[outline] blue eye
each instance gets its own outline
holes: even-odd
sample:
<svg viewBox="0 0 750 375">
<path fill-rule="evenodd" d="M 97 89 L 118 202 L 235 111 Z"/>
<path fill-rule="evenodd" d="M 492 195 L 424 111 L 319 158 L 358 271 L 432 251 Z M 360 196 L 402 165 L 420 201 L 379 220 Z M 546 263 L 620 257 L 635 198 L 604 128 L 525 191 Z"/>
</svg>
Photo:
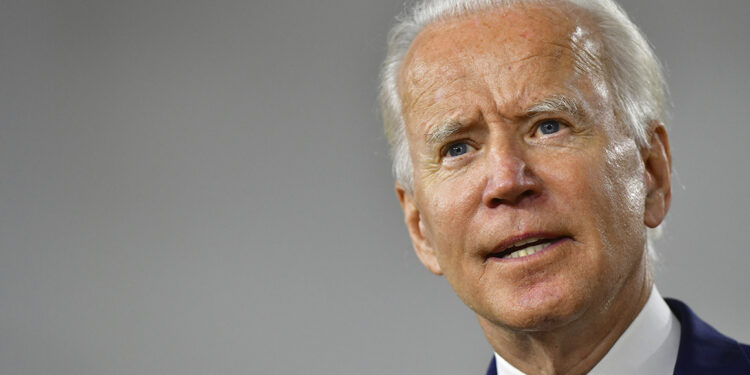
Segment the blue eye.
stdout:
<svg viewBox="0 0 750 375">
<path fill-rule="evenodd" d="M 545 121 L 540 124 L 538 129 L 541 133 L 546 135 L 555 133 L 559 131 L 561 126 L 560 122 L 556 120 L 548 120 L 546 121 Z"/>
<path fill-rule="evenodd" d="M 447 153 L 449 156 L 454 157 L 462 155 L 468 152 L 469 148 L 468 144 L 461 142 L 457 143 L 455 143 L 449 146 Z"/>
</svg>

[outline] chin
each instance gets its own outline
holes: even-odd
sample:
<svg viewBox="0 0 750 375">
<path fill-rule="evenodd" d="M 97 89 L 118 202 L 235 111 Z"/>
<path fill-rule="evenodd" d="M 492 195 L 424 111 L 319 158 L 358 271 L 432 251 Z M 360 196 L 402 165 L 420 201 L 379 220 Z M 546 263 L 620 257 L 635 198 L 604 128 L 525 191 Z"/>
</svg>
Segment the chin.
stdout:
<svg viewBox="0 0 750 375">
<path fill-rule="evenodd" d="M 563 287 L 553 287 L 536 285 L 514 293 L 509 297 L 493 299 L 504 302 L 490 307 L 488 315 L 475 310 L 480 317 L 492 323 L 512 330 L 529 332 L 553 330 L 578 319 L 586 310 L 586 301 L 581 290 L 573 290 Z"/>
</svg>

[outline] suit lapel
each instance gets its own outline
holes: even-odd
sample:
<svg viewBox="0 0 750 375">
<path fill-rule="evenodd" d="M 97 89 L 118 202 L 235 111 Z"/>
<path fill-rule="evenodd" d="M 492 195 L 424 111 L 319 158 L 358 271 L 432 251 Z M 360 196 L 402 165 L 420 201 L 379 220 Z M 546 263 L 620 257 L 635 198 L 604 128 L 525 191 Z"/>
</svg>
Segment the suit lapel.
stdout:
<svg viewBox="0 0 750 375">
<path fill-rule="evenodd" d="M 680 301 L 674 299 L 666 298 L 665 300 L 681 324 L 681 333 L 679 350 L 674 372 L 675 375 L 705 375 L 712 374 L 733 375 L 750 374 L 750 346 L 740 344 L 736 341 L 723 335 L 695 315 L 690 308 Z M 498 375 L 494 354 L 488 368 L 486 375 Z"/>
<path fill-rule="evenodd" d="M 493 355 L 492 359 L 487 371 L 486 375 L 497 375 L 497 369 L 495 356 Z"/>
<path fill-rule="evenodd" d="M 677 300 L 666 298 L 666 302 L 681 324 L 681 333 L 680 344 L 674 374 L 679 375 L 715 374 L 729 375 L 750 374 L 750 360 L 747 355 L 750 351 L 750 347 L 741 345 L 736 341 L 723 335 L 699 318 L 683 303 Z"/>
</svg>

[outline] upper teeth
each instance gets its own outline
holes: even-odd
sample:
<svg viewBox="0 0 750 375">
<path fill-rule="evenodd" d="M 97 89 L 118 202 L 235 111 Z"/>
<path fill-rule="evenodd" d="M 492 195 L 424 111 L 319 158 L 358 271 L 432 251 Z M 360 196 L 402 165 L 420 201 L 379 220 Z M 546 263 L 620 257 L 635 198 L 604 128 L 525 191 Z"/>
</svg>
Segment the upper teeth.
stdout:
<svg viewBox="0 0 750 375">
<path fill-rule="evenodd" d="M 507 258 L 516 258 L 531 255 L 541 250 L 549 245 L 549 242 L 543 243 L 528 247 L 515 251 L 510 254 L 505 256 Z M 531 239 L 522 240 L 515 243 L 510 247 L 520 247 L 530 243 L 539 241 L 542 238 L 529 238 Z"/>
<path fill-rule="evenodd" d="M 530 239 L 522 240 L 514 243 L 509 247 L 519 247 L 529 243 L 535 242 L 541 240 L 541 238 L 528 238 Z"/>
<path fill-rule="evenodd" d="M 550 244 L 548 243 L 543 243 L 545 244 L 541 244 L 529 247 L 513 252 L 505 257 L 509 258 L 516 258 L 531 255 L 538 251 L 542 250 L 544 248 Z"/>
</svg>

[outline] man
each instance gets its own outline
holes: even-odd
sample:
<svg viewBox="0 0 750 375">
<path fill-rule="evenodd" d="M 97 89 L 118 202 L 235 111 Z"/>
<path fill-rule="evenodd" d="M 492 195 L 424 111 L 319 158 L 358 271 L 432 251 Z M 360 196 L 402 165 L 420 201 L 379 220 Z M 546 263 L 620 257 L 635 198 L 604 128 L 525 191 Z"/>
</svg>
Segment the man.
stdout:
<svg viewBox="0 0 750 375">
<path fill-rule="evenodd" d="M 670 205 L 671 154 L 663 118 L 667 92 L 658 62 L 645 39 L 618 6 L 608 0 L 545 1 L 437 0 L 420 3 L 393 28 L 384 69 L 381 97 L 387 136 L 392 147 L 397 193 L 417 256 L 431 272 L 443 276 L 476 316 L 495 354 L 487 374 L 636 374 L 750 373 L 750 348 L 724 336 L 701 321 L 680 301 L 662 299 L 654 286 L 649 260 L 648 229 L 659 227 Z"/>
</svg>

